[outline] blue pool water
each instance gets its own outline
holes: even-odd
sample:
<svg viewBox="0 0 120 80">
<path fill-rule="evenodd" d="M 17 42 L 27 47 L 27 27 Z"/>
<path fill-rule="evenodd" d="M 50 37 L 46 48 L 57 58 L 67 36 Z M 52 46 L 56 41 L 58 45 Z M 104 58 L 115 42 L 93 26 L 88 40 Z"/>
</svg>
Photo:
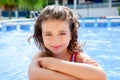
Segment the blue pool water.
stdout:
<svg viewBox="0 0 120 80">
<path fill-rule="evenodd" d="M 34 25 L 33 21 L 28 21 L 25 23 L 14 21 L 16 22 L 4 23 L 0 23 L 5 27 L 0 27 L 0 80 L 28 80 L 28 73 L 27 75 L 28 67 L 29 65 L 33 56 L 38 50 L 34 44 L 34 42 L 28 43 L 27 40 L 30 35 L 32 35 L 33 31 L 33 25 Z M 87 23 L 85 24 L 81 24 L 82 27 L 80 28 L 78 32 L 79 36 L 79 41 L 82 43 L 86 43 L 84 47 L 83 48 L 85 53 L 89 54 L 91 57 L 98 61 L 105 70 L 107 74 L 107 80 L 119 80 L 120 76 L 120 63 L 119 65 L 120 59 L 120 28 L 119 21 L 118 18 L 115 22 L 110 24 L 109 22 L 105 23 L 105 21 L 99 21 L 102 22 L 98 24 L 94 23 L 96 22 L 92 23 L 94 21 L 82 21 Z M 99 25 L 100 27 L 97 26 Z M 19 22 L 19 26 L 18 24 Z M 13 27 L 10 27 L 11 26 Z"/>
<path fill-rule="evenodd" d="M 93 58 L 99 62 L 105 70 L 107 74 L 107 80 L 119 80 L 120 76 L 120 63 L 119 65 L 120 61 L 120 25 L 119 27 L 113 28 L 82 28 L 80 32 L 79 33 L 80 39 L 82 42 L 86 42 L 86 46 L 85 44 L 84 49 L 85 53 L 87 53 Z"/>
</svg>

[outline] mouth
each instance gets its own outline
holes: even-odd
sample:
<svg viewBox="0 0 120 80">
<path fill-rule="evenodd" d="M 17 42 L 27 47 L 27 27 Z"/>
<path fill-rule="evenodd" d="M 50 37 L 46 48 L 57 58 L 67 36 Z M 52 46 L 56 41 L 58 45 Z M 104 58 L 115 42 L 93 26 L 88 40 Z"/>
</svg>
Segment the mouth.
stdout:
<svg viewBox="0 0 120 80">
<path fill-rule="evenodd" d="M 58 46 L 52 46 L 52 48 L 56 50 L 60 48 L 61 46 L 62 45 Z"/>
</svg>

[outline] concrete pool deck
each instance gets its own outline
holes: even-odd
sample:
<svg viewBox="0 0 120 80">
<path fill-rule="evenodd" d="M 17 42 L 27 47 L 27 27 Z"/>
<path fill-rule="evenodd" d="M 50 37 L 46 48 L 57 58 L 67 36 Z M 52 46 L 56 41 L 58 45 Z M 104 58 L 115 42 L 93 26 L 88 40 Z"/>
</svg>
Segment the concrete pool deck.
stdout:
<svg viewBox="0 0 120 80">
<path fill-rule="evenodd" d="M 120 16 L 108 16 L 104 18 L 80 18 L 79 20 L 81 28 L 82 27 L 120 27 Z M 0 31 L 8 29 L 9 30 L 13 30 L 17 29 L 18 30 L 22 29 L 25 30 L 23 29 L 28 30 L 33 30 L 33 27 L 35 22 L 35 18 L 14 18 L 12 19 L 6 19 L 0 20 Z"/>
</svg>

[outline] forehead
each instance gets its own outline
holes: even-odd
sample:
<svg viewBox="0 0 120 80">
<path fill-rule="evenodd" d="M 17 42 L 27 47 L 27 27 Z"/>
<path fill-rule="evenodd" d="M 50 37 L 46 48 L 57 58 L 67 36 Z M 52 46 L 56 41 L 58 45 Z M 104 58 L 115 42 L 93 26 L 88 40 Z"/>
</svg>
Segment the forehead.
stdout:
<svg viewBox="0 0 120 80">
<path fill-rule="evenodd" d="M 49 19 L 50 20 L 43 21 L 42 24 L 42 31 L 48 30 L 51 31 L 56 30 L 54 31 L 61 30 L 69 30 L 69 25 L 68 21 L 61 20 L 57 20 Z"/>
</svg>

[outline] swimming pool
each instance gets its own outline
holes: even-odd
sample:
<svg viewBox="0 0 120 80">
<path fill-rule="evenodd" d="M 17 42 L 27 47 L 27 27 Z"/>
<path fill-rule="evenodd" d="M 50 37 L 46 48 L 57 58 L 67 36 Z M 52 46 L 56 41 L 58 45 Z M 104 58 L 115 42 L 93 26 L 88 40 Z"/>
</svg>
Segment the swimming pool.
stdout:
<svg viewBox="0 0 120 80">
<path fill-rule="evenodd" d="M 27 76 L 28 67 L 35 52 L 39 51 L 38 50 L 34 44 L 34 42 L 28 43 L 27 40 L 30 35 L 32 35 L 33 29 L 34 28 L 32 28 L 34 24 L 33 21 L 26 21 L 26 23 L 23 28 L 23 26 L 21 21 L 17 21 L 13 22 L 8 23 L 10 24 L 0 23 L 5 27 L 1 27 L 0 30 L 0 80 L 28 80 L 28 74 Z M 88 23 L 91 21 L 85 21 L 90 25 L 85 24 L 81 24 L 82 27 L 80 28 L 78 33 L 79 35 L 79 40 L 82 44 L 83 43 L 85 42 L 86 44 L 83 48 L 85 53 L 89 54 L 90 56 L 96 60 L 102 65 L 105 70 L 107 74 L 107 80 L 119 80 L 120 74 L 120 66 L 119 61 L 120 63 L 120 49 L 119 51 L 120 45 L 120 26 L 117 19 L 115 23 L 114 24 L 114 26 L 105 26 L 106 24 L 109 25 L 113 25 L 113 24 L 108 23 L 104 23 L 104 21 L 100 24 L 98 25 L 102 25 L 102 27 L 98 27 L 94 26 L 99 24 L 94 23 Z M 8 26 L 12 23 L 12 27 Z M 21 24 L 22 25 L 17 25 L 17 23 Z M 94 27 L 91 26 L 93 25 Z"/>
</svg>

